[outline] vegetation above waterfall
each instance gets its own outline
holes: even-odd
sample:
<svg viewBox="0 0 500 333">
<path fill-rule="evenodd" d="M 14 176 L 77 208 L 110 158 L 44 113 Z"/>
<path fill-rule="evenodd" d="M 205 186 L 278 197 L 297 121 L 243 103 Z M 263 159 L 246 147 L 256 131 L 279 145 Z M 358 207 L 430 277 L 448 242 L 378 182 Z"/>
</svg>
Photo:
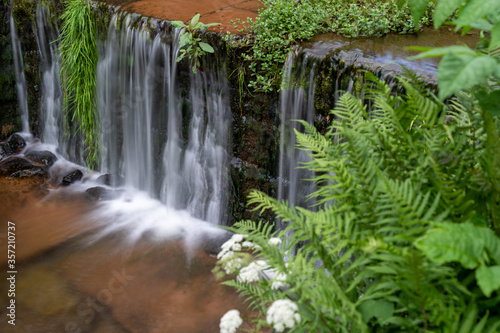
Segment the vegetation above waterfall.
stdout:
<svg viewBox="0 0 500 333">
<path fill-rule="evenodd" d="M 253 78 L 248 85 L 255 90 L 267 92 L 277 90 L 281 82 L 282 68 L 286 57 L 291 48 L 299 42 L 310 39 L 313 35 L 323 32 L 336 32 L 348 37 L 373 36 L 381 36 L 390 32 L 394 32 L 404 34 L 417 32 L 422 25 L 429 25 L 433 4 L 424 5 L 424 15 L 415 22 L 411 16 L 409 6 L 405 4 L 398 5 L 396 0 L 377 1 L 365 0 L 299 0 L 266 0 L 262 2 L 266 7 L 259 12 L 260 16 L 254 20 L 249 19 L 245 22 L 238 20 L 235 26 L 246 35 L 245 43 L 252 45 L 251 50 L 242 57 L 248 62 Z M 233 40 L 229 34 L 228 40 Z"/>
<path fill-rule="evenodd" d="M 78 124 L 81 132 L 85 134 L 85 139 L 87 146 L 87 165 L 92 168 L 98 160 L 99 144 L 98 119 L 96 105 L 96 70 L 98 59 L 98 54 L 96 40 L 96 27 L 94 15 L 90 2 L 86 0 L 67 0 L 65 4 L 65 10 L 61 17 L 63 22 L 59 42 L 59 47 L 62 61 L 61 66 L 62 86 L 64 93 L 64 105 L 66 122 L 74 122 Z"/>
<path fill-rule="evenodd" d="M 426 50 L 421 56 L 443 56 L 438 72 L 439 96 L 430 91 L 410 72 L 400 82 L 404 92 L 396 95 L 388 84 L 369 74 L 364 101 L 346 92 L 332 112 L 332 121 L 325 135 L 303 121 L 307 133 L 296 133 L 300 148 L 309 153 L 312 161 L 303 166 L 317 173 L 314 180 L 317 190 L 310 196 L 316 204 L 315 210 L 289 206 L 255 190 L 249 197 L 258 211 L 271 210 L 286 226 L 285 230 L 274 231 L 272 225 L 243 220 L 230 229 L 237 234 L 222 247 L 216 273 L 234 278 L 223 283 L 236 288 L 263 317 L 254 320 L 261 326 L 271 326 L 278 332 L 496 332 L 500 331 L 500 100 L 500 65 L 499 48 L 500 6 L 493 0 L 485 7 L 484 1 L 438 0 L 434 17 L 435 26 L 439 27 L 448 16 L 458 9 L 457 28 L 481 27 L 486 32 L 475 50 L 462 47 Z M 221 319 L 221 327 L 236 329 L 241 323 L 236 312 L 230 312 Z M 417 19 L 429 1 L 414 0 L 409 2 Z"/>
</svg>

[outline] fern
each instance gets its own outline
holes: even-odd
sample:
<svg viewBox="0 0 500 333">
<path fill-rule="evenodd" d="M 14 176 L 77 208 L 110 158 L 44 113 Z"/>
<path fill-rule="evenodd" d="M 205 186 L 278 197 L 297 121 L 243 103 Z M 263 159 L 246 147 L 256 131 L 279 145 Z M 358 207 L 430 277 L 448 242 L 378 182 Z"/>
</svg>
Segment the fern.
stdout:
<svg viewBox="0 0 500 333">
<path fill-rule="evenodd" d="M 293 332 L 382 332 L 405 331 L 457 332 L 457 317 L 465 328 L 463 332 L 495 331 L 498 326 L 500 299 L 498 280 L 494 278 L 499 272 L 497 239 L 487 226 L 494 226 L 497 201 L 494 179 L 499 169 L 488 157 L 494 147 L 488 141 L 488 130 L 493 133 L 494 127 L 484 130 L 484 117 L 474 100 L 461 95 L 444 105 L 422 84 L 414 84 L 401 79 L 404 95 L 396 95 L 390 85 L 368 73 L 368 101 L 366 105 L 350 94 L 344 94 L 333 111 L 332 124 L 324 135 L 303 121 L 305 133 L 296 133 L 298 146 L 311 156 L 312 160 L 303 166 L 315 172 L 316 191 L 311 196 L 316 202 L 315 211 L 287 205 L 255 190 L 250 195 L 250 203 L 259 211 L 270 210 L 285 223 L 286 229 L 274 231 L 264 223 L 238 223 L 231 230 L 248 236 L 259 248 L 252 253 L 257 259 L 266 261 L 272 271 L 286 274 L 287 287 L 267 295 L 271 282 L 264 278 L 251 286 L 235 283 L 229 284 L 251 299 L 250 304 L 265 314 L 267 304 L 279 298 L 285 298 L 297 302 L 302 318 L 301 327 L 294 327 Z M 483 225 L 480 233 L 469 232 L 467 244 L 480 248 L 473 266 L 452 265 L 449 253 L 448 260 L 436 259 L 436 244 L 462 244 L 462 240 L 428 231 L 445 226 L 468 227 L 470 220 Z M 283 241 L 280 247 L 268 244 L 269 237 L 280 237 Z M 462 252 L 453 258 L 465 260 Z M 467 306 L 472 303 L 478 304 L 475 309 Z"/>
</svg>

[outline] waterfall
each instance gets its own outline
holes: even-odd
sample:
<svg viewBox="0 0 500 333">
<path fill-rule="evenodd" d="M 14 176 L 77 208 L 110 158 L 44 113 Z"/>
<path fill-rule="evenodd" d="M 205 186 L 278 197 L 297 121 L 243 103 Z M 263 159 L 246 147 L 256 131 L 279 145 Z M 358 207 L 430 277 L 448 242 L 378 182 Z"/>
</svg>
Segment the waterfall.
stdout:
<svg viewBox="0 0 500 333">
<path fill-rule="evenodd" d="M 21 120 L 22 130 L 25 133 L 30 133 L 29 122 L 28 106 L 27 99 L 27 86 L 24 71 L 24 66 L 23 55 L 19 38 L 18 37 L 12 12 L 13 4 L 11 0 L 11 7 L 10 25 L 13 54 L 15 70 L 16 84 L 17 92 L 17 96 Z"/>
<path fill-rule="evenodd" d="M 208 70 L 188 77 L 187 81 L 179 77 L 177 65 L 179 30 L 158 34 L 152 39 L 148 31 L 130 27 L 126 17 L 122 28 L 117 27 L 118 17 L 113 17 L 98 65 L 97 77 L 98 103 L 100 118 L 102 151 L 100 164 L 102 172 L 123 175 L 127 185 L 148 193 L 151 197 L 160 199 L 167 207 L 188 211 L 194 217 L 215 223 L 223 222 L 225 211 L 225 199 L 227 152 L 230 118 L 227 81 L 215 66 L 208 66 Z M 181 82 L 190 88 L 181 89 Z M 172 40 L 168 45 L 164 40 Z"/>
<path fill-rule="evenodd" d="M 63 128 L 62 92 L 59 78 L 60 66 L 58 47 L 55 41 L 58 35 L 57 28 L 53 27 L 49 19 L 50 15 L 49 11 L 43 3 L 36 8 L 37 41 L 40 57 L 40 64 L 42 92 L 41 103 L 41 112 L 43 127 L 41 138 L 43 142 L 50 144 L 57 145 L 65 141 L 60 139 L 62 134 L 60 130 Z"/>
<path fill-rule="evenodd" d="M 297 59 L 293 53 L 289 53 L 283 72 L 283 77 L 282 88 L 280 93 L 281 127 L 280 155 L 279 170 L 278 200 L 287 200 L 290 206 L 297 206 L 308 207 L 315 203 L 307 199 L 307 195 L 313 192 L 314 188 L 312 182 L 307 180 L 314 177 L 314 173 L 309 170 L 301 168 L 301 165 L 311 160 L 303 150 L 296 149 L 296 139 L 295 130 L 303 133 L 303 126 L 294 120 L 304 120 L 312 124 L 315 116 L 314 101 L 315 83 L 314 85 L 315 63 L 308 58 L 307 55 L 302 55 L 302 59 Z"/>
</svg>

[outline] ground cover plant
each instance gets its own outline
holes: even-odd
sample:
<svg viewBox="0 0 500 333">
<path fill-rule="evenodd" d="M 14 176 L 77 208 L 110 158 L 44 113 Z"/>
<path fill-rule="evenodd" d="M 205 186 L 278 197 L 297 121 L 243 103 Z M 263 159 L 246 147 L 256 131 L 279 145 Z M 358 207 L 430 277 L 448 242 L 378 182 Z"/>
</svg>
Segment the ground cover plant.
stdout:
<svg viewBox="0 0 500 333">
<path fill-rule="evenodd" d="M 281 71 L 287 54 L 293 46 L 302 41 L 310 39 L 313 35 L 323 32 L 335 32 L 347 37 L 372 37 L 382 36 L 390 32 L 403 33 L 416 33 L 422 26 L 431 24 L 430 16 L 433 6 L 433 1 L 426 5 L 424 13 L 415 23 L 407 4 L 398 5 L 396 0 L 377 1 L 365 0 L 350 1 L 346 0 L 278 0 L 272 1 L 264 0 L 265 9 L 260 10 L 259 15 L 255 20 L 249 19 L 245 22 L 238 20 L 235 25 L 247 38 L 246 43 L 251 45 L 251 50 L 242 57 L 248 63 L 252 78 L 249 82 L 249 86 L 254 90 L 267 92 L 277 90 L 281 81 Z"/>
</svg>

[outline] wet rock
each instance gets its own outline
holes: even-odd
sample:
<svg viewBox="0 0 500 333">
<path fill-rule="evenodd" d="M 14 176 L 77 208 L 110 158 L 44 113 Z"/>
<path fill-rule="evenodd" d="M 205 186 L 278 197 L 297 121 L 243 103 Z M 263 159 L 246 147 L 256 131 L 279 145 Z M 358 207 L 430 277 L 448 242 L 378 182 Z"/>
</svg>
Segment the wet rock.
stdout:
<svg viewBox="0 0 500 333">
<path fill-rule="evenodd" d="M 42 167 L 35 165 L 30 161 L 24 158 L 20 157 L 10 157 L 0 162 L 0 175 L 4 175 L 15 178 L 22 178 L 36 176 L 47 176 L 47 171 Z"/>
<path fill-rule="evenodd" d="M 105 185 L 113 187 L 119 187 L 124 185 L 125 183 L 125 179 L 119 175 L 113 174 L 106 174 L 99 176 L 96 181 L 98 184 Z"/>
<path fill-rule="evenodd" d="M 107 189 L 103 187 L 99 186 L 95 187 L 93 187 L 86 190 L 86 196 L 89 200 L 94 201 L 102 201 L 113 200 L 118 198 L 126 191 L 122 190 L 117 190 Z"/>
<path fill-rule="evenodd" d="M 13 152 L 15 152 L 19 150 L 24 147 L 25 147 L 26 143 L 22 136 L 21 136 L 18 134 L 13 134 L 10 138 L 8 142 L 9 145 Z"/>
<path fill-rule="evenodd" d="M 83 175 L 82 171 L 78 170 L 74 170 L 63 177 L 61 184 L 63 186 L 67 186 L 76 182 L 76 181 L 80 181 L 83 177 Z"/>
<path fill-rule="evenodd" d="M 52 152 L 44 150 L 46 151 L 30 151 L 25 154 L 25 158 L 26 158 L 38 164 L 42 164 L 42 165 L 50 167 L 51 166 L 57 161 L 57 158 Z"/>
<path fill-rule="evenodd" d="M 20 151 L 26 144 L 25 140 L 19 135 L 14 133 L 8 141 L 0 143 L 0 158 L 20 152 Z"/>
</svg>

